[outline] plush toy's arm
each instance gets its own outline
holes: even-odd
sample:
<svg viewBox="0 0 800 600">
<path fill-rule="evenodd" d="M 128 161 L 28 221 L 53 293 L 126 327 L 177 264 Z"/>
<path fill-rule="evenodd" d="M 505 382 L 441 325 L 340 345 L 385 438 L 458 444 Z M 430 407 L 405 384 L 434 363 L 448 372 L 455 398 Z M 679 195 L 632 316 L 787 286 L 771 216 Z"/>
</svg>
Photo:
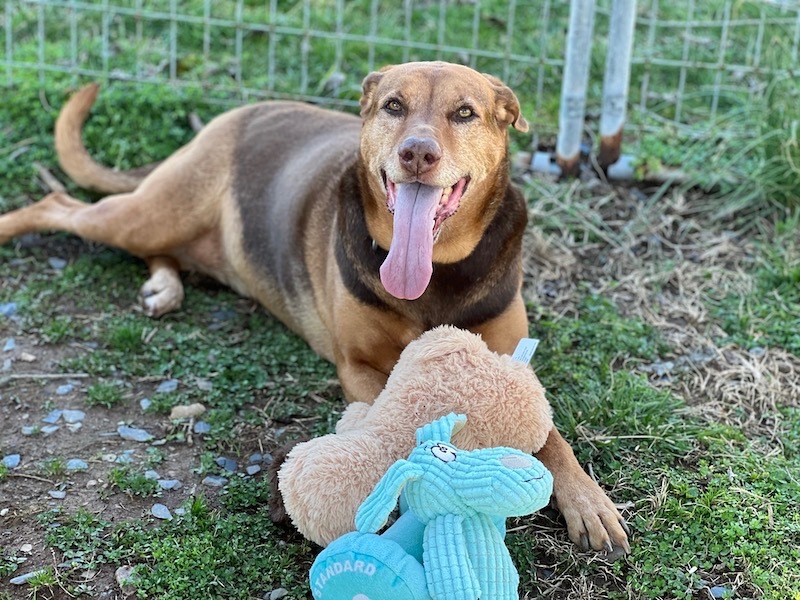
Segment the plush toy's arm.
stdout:
<svg viewBox="0 0 800 600">
<path fill-rule="evenodd" d="M 433 600 L 476 600 L 481 598 L 480 584 L 469 557 L 466 545 L 466 540 L 462 526 L 464 517 L 453 513 L 437 517 L 428 523 L 424 533 L 423 548 L 423 561 L 429 593 Z"/>
<path fill-rule="evenodd" d="M 420 478 L 424 473 L 422 467 L 405 460 L 400 460 L 393 464 L 380 480 L 373 491 L 361 505 L 356 515 L 355 524 L 358 531 L 364 533 L 374 533 L 381 529 L 386 523 L 391 513 L 396 506 L 403 487 L 409 482 Z"/>
<path fill-rule="evenodd" d="M 427 441 L 433 441 L 446 443 L 450 443 L 452 436 L 463 428 L 467 421 L 466 415 L 451 413 L 436 420 L 417 429 L 416 436 L 416 442 L 418 447 Z"/>
</svg>

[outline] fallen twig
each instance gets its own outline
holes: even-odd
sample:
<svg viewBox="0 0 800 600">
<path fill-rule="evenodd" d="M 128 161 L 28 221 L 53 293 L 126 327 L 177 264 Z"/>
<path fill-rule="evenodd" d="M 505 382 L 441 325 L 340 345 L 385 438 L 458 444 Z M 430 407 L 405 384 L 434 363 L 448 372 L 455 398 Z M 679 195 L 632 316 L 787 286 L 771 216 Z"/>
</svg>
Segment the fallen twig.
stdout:
<svg viewBox="0 0 800 600">
<path fill-rule="evenodd" d="M 39 175 L 51 192 L 65 192 L 66 190 L 65 186 L 46 168 L 38 162 L 34 161 L 33 164 Z"/>
</svg>

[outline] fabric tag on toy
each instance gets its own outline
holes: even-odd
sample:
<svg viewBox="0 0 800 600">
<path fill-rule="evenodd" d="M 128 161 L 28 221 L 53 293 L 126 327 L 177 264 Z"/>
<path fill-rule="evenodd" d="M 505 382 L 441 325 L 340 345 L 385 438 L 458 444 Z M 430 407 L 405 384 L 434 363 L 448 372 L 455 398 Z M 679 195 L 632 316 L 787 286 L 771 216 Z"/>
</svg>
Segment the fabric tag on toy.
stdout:
<svg viewBox="0 0 800 600">
<path fill-rule="evenodd" d="M 539 343 L 539 339 L 529 338 L 522 338 L 518 344 L 512 356 L 513 360 L 526 364 L 530 364 L 531 361 Z"/>
</svg>

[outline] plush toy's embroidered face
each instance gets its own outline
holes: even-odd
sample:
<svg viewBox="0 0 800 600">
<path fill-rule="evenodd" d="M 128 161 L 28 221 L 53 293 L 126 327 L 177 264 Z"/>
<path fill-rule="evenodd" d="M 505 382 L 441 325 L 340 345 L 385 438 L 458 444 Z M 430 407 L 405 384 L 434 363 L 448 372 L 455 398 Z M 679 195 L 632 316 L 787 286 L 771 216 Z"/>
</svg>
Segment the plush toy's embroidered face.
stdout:
<svg viewBox="0 0 800 600">
<path fill-rule="evenodd" d="M 467 514 L 484 513 L 499 516 L 514 516 L 527 514 L 536 510 L 547 503 L 551 491 L 552 477 L 542 464 L 532 456 L 510 448 L 496 448 L 465 451 L 457 449 L 444 442 L 428 441 L 417 447 L 411 454 L 408 460 L 424 469 L 424 475 L 408 482 L 406 489 L 407 499 L 415 508 L 429 515 L 441 512 Z"/>
<path fill-rule="evenodd" d="M 456 460 L 457 454 L 455 449 L 442 443 L 438 443 L 433 446 L 430 451 L 433 456 L 445 463 L 448 463 Z"/>
</svg>

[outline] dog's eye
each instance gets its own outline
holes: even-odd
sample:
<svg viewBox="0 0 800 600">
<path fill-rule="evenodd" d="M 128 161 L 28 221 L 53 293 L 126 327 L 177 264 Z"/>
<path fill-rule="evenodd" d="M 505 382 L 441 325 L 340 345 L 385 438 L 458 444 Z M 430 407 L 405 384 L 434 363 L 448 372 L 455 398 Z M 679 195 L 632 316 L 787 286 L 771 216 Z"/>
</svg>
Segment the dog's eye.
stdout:
<svg viewBox="0 0 800 600">
<path fill-rule="evenodd" d="M 399 100 L 393 98 L 387 101 L 384 106 L 384 109 L 391 114 L 396 115 L 400 115 L 403 111 L 403 106 Z"/>
<path fill-rule="evenodd" d="M 461 107 L 455 112 L 454 116 L 456 121 L 464 122 L 469 121 L 473 119 L 477 116 L 474 111 L 471 107 L 465 105 Z"/>
</svg>

